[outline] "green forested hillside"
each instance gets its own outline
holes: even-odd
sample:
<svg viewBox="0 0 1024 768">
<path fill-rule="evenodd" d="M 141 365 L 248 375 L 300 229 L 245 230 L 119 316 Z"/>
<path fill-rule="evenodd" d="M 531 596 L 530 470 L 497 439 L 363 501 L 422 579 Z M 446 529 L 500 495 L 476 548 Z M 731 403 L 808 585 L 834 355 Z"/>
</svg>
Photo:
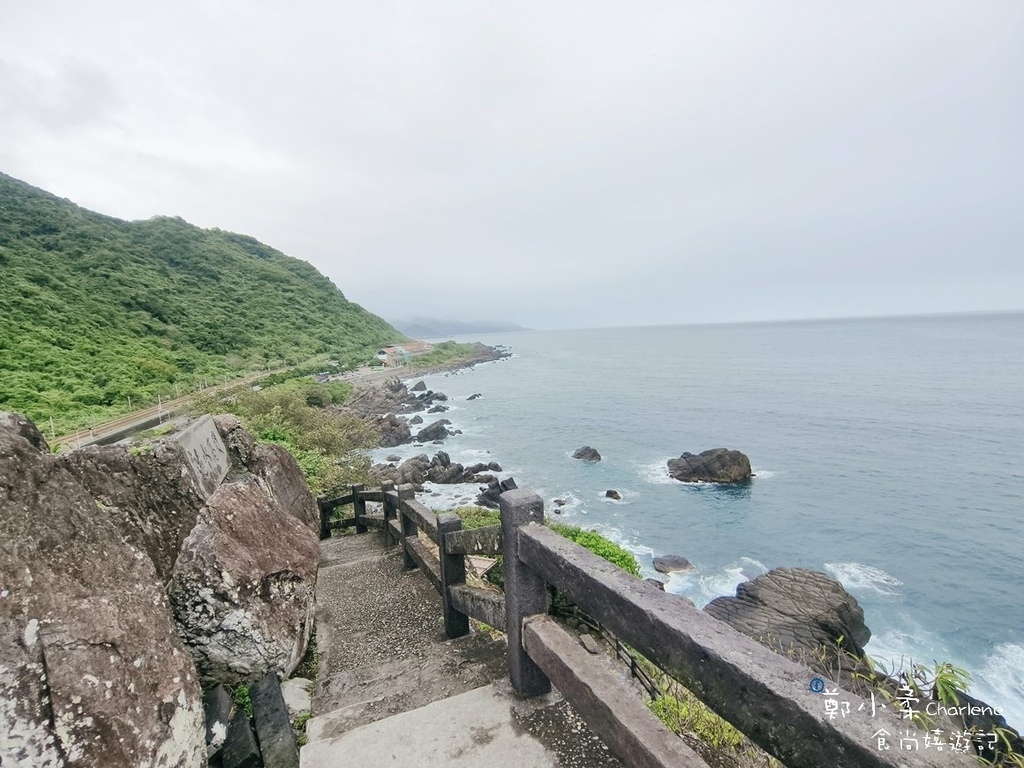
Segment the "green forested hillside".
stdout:
<svg viewBox="0 0 1024 768">
<path fill-rule="evenodd" d="M 129 397 L 135 407 L 229 374 L 296 364 L 321 354 L 350 364 L 370 359 L 378 346 L 404 337 L 377 316 L 346 300 L 341 291 L 309 264 L 287 256 L 245 235 L 197 228 L 180 219 L 165 217 L 129 222 L 94 213 L 0 173 L 0 409 L 25 412 L 42 424 L 53 417 L 58 433 L 127 410 Z"/>
</svg>

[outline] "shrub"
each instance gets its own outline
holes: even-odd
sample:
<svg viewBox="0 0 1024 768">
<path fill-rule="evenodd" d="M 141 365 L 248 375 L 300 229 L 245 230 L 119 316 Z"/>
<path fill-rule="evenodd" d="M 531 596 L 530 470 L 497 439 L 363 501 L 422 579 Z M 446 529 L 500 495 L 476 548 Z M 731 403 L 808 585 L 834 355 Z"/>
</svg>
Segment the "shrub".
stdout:
<svg viewBox="0 0 1024 768">
<path fill-rule="evenodd" d="M 595 531 L 589 531 L 576 526 L 559 523 L 549 523 L 550 528 L 564 537 L 584 547 L 599 556 L 618 566 L 632 575 L 639 577 L 641 572 L 639 564 L 632 554 L 619 545 L 614 543 Z"/>
</svg>

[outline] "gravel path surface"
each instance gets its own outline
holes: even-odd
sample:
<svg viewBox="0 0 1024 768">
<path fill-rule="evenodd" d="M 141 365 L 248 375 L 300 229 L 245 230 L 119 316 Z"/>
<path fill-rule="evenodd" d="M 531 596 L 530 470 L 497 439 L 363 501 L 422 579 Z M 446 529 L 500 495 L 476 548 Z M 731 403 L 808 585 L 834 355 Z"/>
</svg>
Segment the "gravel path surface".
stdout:
<svg viewBox="0 0 1024 768">
<path fill-rule="evenodd" d="M 510 727 L 539 741 L 561 767 L 619 768 L 621 764 L 558 693 L 525 701 L 513 697 L 507 679 L 505 642 L 479 632 L 451 641 L 444 636 L 440 596 L 418 570 L 404 571 L 398 546 L 385 546 L 382 532 L 336 537 L 322 542 L 317 592 L 317 637 L 319 673 L 313 699 L 313 715 L 306 729 L 311 743 L 333 738 L 356 728 L 494 683 L 508 695 Z M 472 730 L 473 722 L 466 722 L 465 729 Z"/>
</svg>

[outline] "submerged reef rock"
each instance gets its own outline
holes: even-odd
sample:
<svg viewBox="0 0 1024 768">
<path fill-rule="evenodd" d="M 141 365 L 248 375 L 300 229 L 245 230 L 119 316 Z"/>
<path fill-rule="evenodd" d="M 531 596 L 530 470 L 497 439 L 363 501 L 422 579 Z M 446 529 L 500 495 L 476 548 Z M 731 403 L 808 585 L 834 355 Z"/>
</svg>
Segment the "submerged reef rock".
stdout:
<svg viewBox="0 0 1024 768">
<path fill-rule="evenodd" d="M 601 461 L 601 455 L 597 450 L 589 446 L 583 446 L 575 451 L 571 456 L 575 459 L 592 462 Z"/>
<path fill-rule="evenodd" d="M 795 651 L 813 654 L 822 646 L 832 649 L 839 647 L 860 657 L 872 633 L 864 623 L 864 614 L 856 599 L 844 589 L 841 583 L 823 573 L 801 568 L 777 568 L 752 580 L 739 584 L 735 597 L 719 597 L 707 604 L 703 610 L 747 635 L 783 652 Z"/>
<path fill-rule="evenodd" d="M 684 482 L 738 483 L 748 480 L 753 476 L 749 458 L 739 451 L 722 448 L 705 450 L 697 455 L 685 451 L 678 459 L 669 459 L 668 464 L 669 473 L 674 479 Z"/>
</svg>

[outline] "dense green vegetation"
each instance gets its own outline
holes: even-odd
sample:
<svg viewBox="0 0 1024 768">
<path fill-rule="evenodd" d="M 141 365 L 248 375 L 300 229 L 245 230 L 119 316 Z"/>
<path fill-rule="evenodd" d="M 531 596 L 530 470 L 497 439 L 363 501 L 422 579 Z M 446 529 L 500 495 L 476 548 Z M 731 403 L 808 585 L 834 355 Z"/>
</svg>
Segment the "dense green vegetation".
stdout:
<svg viewBox="0 0 1024 768">
<path fill-rule="evenodd" d="M 409 362 L 409 368 L 420 369 L 457 362 L 472 360 L 480 355 L 482 346 L 478 343 L 460 343 L 452 341 L 444 341 L 432 345 L 431 351 L 423 355 L 413 358 Z"/>
<path fill-rule="evenodd" d="M 548 523 L 549 527 L 557 533 L 587 549 L 599 556 L 618 566 L 633 576 L 639 577 L 641 573 L 640 566 L 633 554 L 619 545 L 614 543 L 595 531 L 586 530 L 579 527 L 560 523 Z"/>
<path fill-rule="evenodd" d="M 634 576 L 639 577 L 641 572 L 639 564 L 632 553 L 598 533 L 575 526 L 548 521 L 546 524 L 555 532 L 587 549 L 624 570 Z M 452 510 L 461 517 L 464 529 L 471 529 L 500 524 L 500 513 L 483 507 L 467 506 Z M 574 607 L 573 603 L 559 591 L 555 590 L 552 595 L 552 613 L 567 615 Z M 503 562 L 499 554 L 497 565 L 488 572 L 487 579 L 499 587 L 504 587 Z"/>
<path fill-rule="evenodd" d="M 377 446 L 380 438 L 375 429 L 360 417 L 328 407 L 344 403 L 350 392 L 350 386 L 340 382 L 318 384 L 308 379 L 294 379 L 259 391 L 243 386 L 197 398 L 191 405 L 194 414 L 232 412 L 240 417 L 247 429 L 263 441 L 282 445 L 295 457 L 314 495 L 335 493 L 351 484 L 369 482 L 370 460 L 363 451 Z"/>
<path fill-rule="evenodd" d="M 379 345 L 405 340 L 394 328 L 346 299 L 340 290 L 309 264 L 287 256 L 245 235 L 197 228 L 180 219 L 164 217 L 128 222 L 94 213 L 0 173 L 0 409 L 25 412 L 42 426 L 52 417 L 58 433 L 129 411 L 129 397 L 134 408 L 193 389 L 199 385 L 254 370 L 284 368 L 318 357 L 334 359 L 347 366 L 371 360 Z"/>
</svg>

